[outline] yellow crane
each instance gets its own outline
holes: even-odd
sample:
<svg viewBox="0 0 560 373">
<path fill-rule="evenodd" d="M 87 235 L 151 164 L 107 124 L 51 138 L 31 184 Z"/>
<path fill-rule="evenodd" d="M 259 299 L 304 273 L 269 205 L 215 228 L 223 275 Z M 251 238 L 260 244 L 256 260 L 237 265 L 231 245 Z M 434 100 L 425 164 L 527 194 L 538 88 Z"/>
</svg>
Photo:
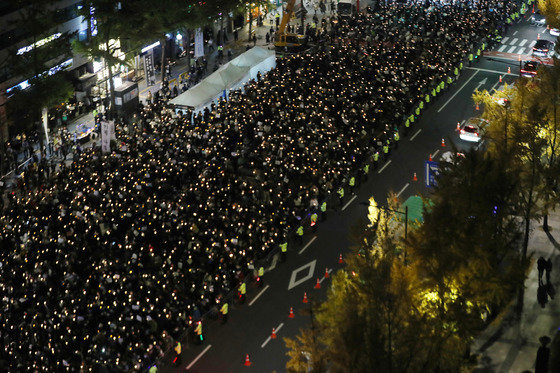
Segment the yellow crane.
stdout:
<svg viewBox="0 0 560 373">
<path fill-rule="evenodd" d="M 295 4 L 296 0 L 289 0 L 289 1 L 283 14 L 281 22 L 279 28 L 276 33 L 275 46 L 278 49 L 284 51 L 292 51 L 300 49 L 305 43 L 305 37 L 302 35 L 291 33 L 286 32 L 286 28 L 288 23 L 293 16 Z"/>
</svg>

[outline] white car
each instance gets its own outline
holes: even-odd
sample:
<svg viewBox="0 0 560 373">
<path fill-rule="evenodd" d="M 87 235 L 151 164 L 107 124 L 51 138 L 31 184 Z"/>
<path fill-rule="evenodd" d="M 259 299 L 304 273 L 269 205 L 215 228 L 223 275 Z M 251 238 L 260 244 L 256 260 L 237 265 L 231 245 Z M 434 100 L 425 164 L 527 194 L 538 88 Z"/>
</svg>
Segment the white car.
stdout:
<svg viewBox="0 0 560 373">
<path fill-rule="evenodd" d="M 539 27 L 545 26 L 546 22 L 546 20 L 544 16 L 540 14 L 535 14 L 531 16 L 530 19 L 531 24 L 535 25 L 536 26 L 541 26 Z"/>
<path fill-rule="evenodd" d="M 560 34 L 560 30 L 555 28 L 552 28 L 549 30 L 551 35 L 554 36 L 559 36 Z"/>
<path fill-rule="evenodd" d="M 440 158 L 440 161 L 451 164 L 453 164 L 457 158 L 458 159 L 460 157 L 465 157 L 465 154 L 460 152 L 455 153 L 451 151 L 447 151 L 442 154 Z"/>
<path fill-rule="evenodd" d="M 464 122 L 462 126 L 460 126 L 459 135 L 460 139 L 465 141 L 472 142 L 480 142 L 482 134 L 488 123 L 488 121 L 481 118 L 473 117 Z"/>
</svg>

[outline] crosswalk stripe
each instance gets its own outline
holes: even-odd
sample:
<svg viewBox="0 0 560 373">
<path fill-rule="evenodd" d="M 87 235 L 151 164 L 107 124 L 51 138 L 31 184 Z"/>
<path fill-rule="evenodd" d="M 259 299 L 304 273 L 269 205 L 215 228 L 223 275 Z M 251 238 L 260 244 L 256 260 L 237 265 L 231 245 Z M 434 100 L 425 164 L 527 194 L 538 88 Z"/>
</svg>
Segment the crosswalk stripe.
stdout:
<svg viewBox="0 0 560 373">
<path fill-rule="evenodd" d="M 504 50 L 504 49 L 508 46 L 504 44 L 504 45 L 501 46 L 498 50 L 499 52 L 503 52 Z"/>
<path fill-rule="evenodd" d="M 511 42 L 510 45 L 515 45 L 516 43 L 519 39 L 518 38 L 514 38 Z"/>
<path fill-rule="evenodd" d="M 525 48 L 520 48 L 517 53 L 518 54 L 524 54 Z"/>
<path fill-rule="evenodd" d="M 523 39 L 519 44 L 520 47 L 524 46 L 528 41 L 527 39 Z"/>
<path fill-rule="evenodd" d="M 534 39 L 528 46 L 529 49 L 533 47 L 536 43 L 536 42 Z"/>
<path fill-rule="evenodd" d="M 511 46 L 511 47 L 508 51 L 507 53 L 513 53 L 514 51 L 517 47 L 515 46 Z"/>
<path fill-rule="evenodd" d="M 504 44 L 508 41 L 506 40 L 509 40 L 509 37 L 506 37 L 502 39 L 501 43 Z"/>
</svg>

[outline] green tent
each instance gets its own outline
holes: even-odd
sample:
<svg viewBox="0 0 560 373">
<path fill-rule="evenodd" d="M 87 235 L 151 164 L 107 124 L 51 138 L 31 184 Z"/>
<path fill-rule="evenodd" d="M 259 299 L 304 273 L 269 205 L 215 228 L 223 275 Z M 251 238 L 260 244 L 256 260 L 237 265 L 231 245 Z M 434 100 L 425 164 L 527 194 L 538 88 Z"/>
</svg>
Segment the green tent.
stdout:
<svg viewBox="0 0 560 373">
<path fill-rule="evenodd" d="M 406 199 L 398 209 L 404 214 L 399 214 L 398 219 L 403 220 L 406 209 L 408 206 L 408 220 L 413 222 L 422 223 L 423 221 L 424 202 L 420 196 L 414 195 Z M 427 201 L 429 207 L 432 205 L 431 201 Z"/>
</svg>

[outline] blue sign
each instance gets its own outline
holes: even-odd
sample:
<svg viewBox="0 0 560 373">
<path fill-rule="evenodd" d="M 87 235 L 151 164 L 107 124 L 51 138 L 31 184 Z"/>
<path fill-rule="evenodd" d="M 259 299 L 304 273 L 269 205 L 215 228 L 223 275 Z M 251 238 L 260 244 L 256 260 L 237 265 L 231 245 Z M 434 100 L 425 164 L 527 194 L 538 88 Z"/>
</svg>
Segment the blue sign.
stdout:
<svg viewBox="0 0 560 373">
<path fill-rule="evenodd" d="M 429 187 L 437 185 L 436 178 L 439 174 L 439 162 L 431 161 L 426 161 L 425 164 L 425 178 L 426 186 Z"/>
</svg>

